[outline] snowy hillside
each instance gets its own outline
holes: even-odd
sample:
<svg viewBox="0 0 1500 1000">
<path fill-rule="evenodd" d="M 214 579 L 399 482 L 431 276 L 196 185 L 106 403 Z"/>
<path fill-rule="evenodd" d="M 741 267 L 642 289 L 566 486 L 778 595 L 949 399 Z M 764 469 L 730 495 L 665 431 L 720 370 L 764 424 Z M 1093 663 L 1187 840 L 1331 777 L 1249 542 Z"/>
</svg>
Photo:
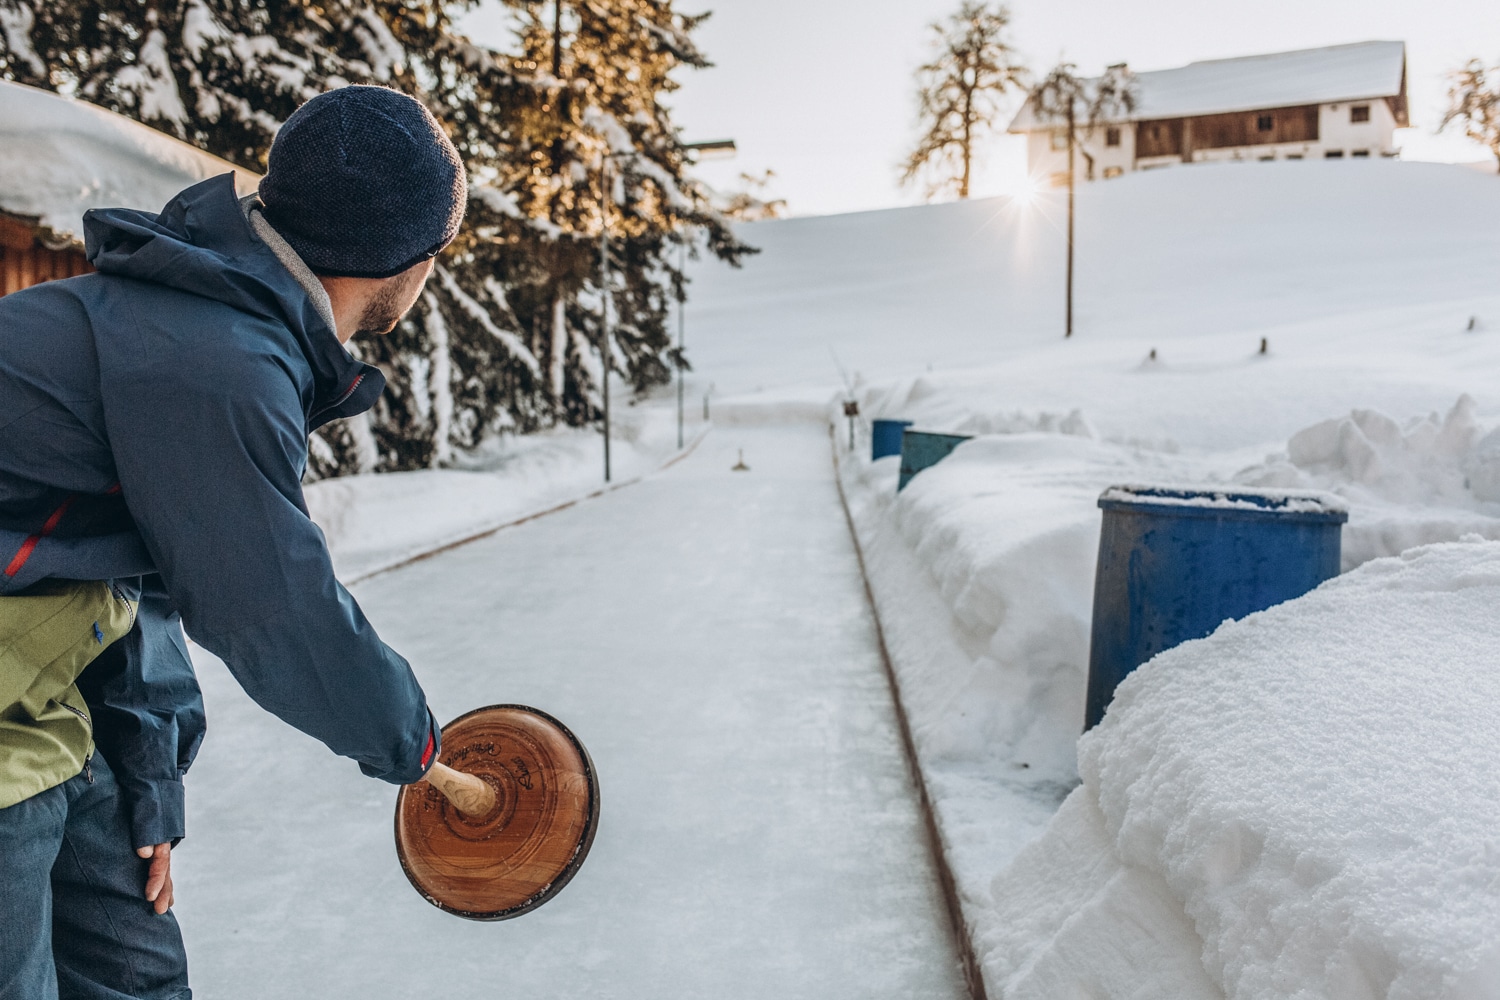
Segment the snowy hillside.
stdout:
<svg viewBox="0 0 1500 1000">
<path fill-rule="evenodd" d="M 1150 740 L 1109 736 L 1130 726 L 1114 716 L 1089 749 L 1087 785 L 1051 816 L 1079 779 L 1075 746 L 1082 718 L 1101 489 L 1117 481 L 1230 482 L 1328 489 L 1350 500 L 1345 569 L 1431 542 L 1469 542 L 1423 566 L 1492 559 L 1481 540 L 1500 537 L 1500 329 L 1500 181 L 1459 167 L 1376 162 L 1203 166 L 1129 176 L 1080 191 L 1077 335 L 1062 341 L 1060 196 L 760 224 L 746 234 L 765 251 L 739 276 L 701 273 L 688 330 L 700 384 L 732 397 L 720 407 L 740 415 L 787 412 L 788 400 L 829 400 L 840 386 L 832 354 L 861 376 L 853 388 L 866 417 L 908 418 L 923 428 L 978 436 L 895 496 L 896 460 L 869 463 L 866 438 L 840 465 L 946 851 L 992 996 L 1129 995 L 1272 996 L 1306 986 L 1314 995 L 1363 996 L 1351 983 L 1400 984 L 1413 996 L 1459 995 L 1459 951 L 1441 952 L 1402 880 L 1414 858 L 1404 814 L 1360 806 L 1361 882 L 1337 881 L 1354 857 L 1299 818 L 1240 802 L 1246 838 L 1280 847 L 1279 860 L 1318 884 L 1327 909 L 1286 918 L 1340 924 L 1279 966 L 1228 913 L 1293 905 L 1281 875 L 1230 859 L 1207 830 L 1173 825 L 1174 793 L 1159 783 L 1202 751 L 1123 776 L 1121 760 L 1202 724 L 1216 733 L 1217 710 L 1175 703 L 1184 716 L 1154 715 Z M 1453 612 L 1428 594 L 1450 585 L 1425 574 L 1385 609 L 1393 635 L 1378 642 L 1351 624 L 1332 658 L 1310 632 L 1278 662 L 1322 663 L 1324 686 L 1358 682 L 1345 671 L 1391 670 L 1392 681 L 1350 710 L 1363 726 L 1419 730 L 1432 704 L 1393 693 L 1432 682 L 1415 661 L 1381 651 L 1442 640 Z M 1328 766 L 1326 749 L 1316 772 L 1292 766 L 1265 775 L 1259 801 L 1300 800 L 1314 779 L 1323 795 L 1358 803 L 1367 779 L 1356 763 Z M 1253 696 L 1262 674 L 1234 670 L 1214 704 L 1247 702 L 1236 724 L 1271 741 L 1300 725 Z M 1096 830 L 1079 818 L 1102 803 L 1149 795 L 1165 812 L 1159 825 L 1114 818 Z M 1464 742 L 1490 739 L 1475 729 L 1412 760 L 1413 782 L 1464 769 Z M 1233 746 L 1200 762 L 1202 788 L 1234 787 L 1250 763 Z M 1470 877 L 1445 866 L 1484 848 L 1468 823 L 1431 860 L 1437 880 Z M 1212 640 L 1163 658 L 1179 676 L 1226 669 Z M 1378 901 L 1413 930 L 1375 940 L 1349 920 L 1378 921 Z M 1227 884 L 1188 883 L 1198 856 L 1224 857 Z M 1155 662 L 1140 670 L 1131 690 L 1148 702 L 1170 674 Z M 1352 617 L 1369 587 L 1351 581 L 1337 599 Z M 1466 913 L 1500 913 L 1494 893 L 1477 888 Z M 1117 959 L 1082 957 L 1097 936 Z M 1086 844 L 1119 838 L 1113 849 L 1086 857 Z"/>
<path fill-rule="evenodd" d="M 1003 362 L 1016 372 L 1005 384 L 1005 404 L 1055 408 L 1068 398 L 1097 400 L 1126 424 L 1140 394 L 1159 395 L 1160 382 L 1114 399 L 1100 394 L 1157 346 L 1166 372 L 1218 372 L 1217 388 L 1237 383 L 1262 336 L 1269 335 L 1273 352 L 1392 383 L 1381 335 L 1420 334 L 1429 345 L 1410 381 L 1466 363 L 1464 358 L 1444 358 L 1467 342 L 1443 337 L 1462 331 L 1475 312 L 1500 331 L 1500 200 L 1493 177 L 1453 166 L 1375 161 L 1201 166 L 1137 174 L 1081 187 L 1078 198 L 1077 335 L 1063 345 L 1063 197 L 1050 191 L 1029 202 L 1005 199 L 748 225 L 742 232 L 763 251 L 738 272 L 701 265 L 695 273 L 688 313 L 688 344 L 698 384 L 725 395 L 837 382 L 830 346 L 848 369 L 875 380 Z M 1308 418 L 1287 414 L 1278 438 L 1297 430 Z"/>
</svg>

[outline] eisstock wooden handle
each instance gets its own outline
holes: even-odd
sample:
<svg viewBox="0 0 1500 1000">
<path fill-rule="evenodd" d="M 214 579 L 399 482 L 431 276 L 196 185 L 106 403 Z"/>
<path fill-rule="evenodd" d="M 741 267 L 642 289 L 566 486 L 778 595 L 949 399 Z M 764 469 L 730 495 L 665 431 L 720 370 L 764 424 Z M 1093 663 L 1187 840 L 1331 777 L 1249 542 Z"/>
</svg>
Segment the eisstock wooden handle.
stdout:
<svg viewBox="0 0 1500 1000">
<path fill-rule="evenodd" d="M 477 776 L 458 771 L 439 762 L 434 762 L 424 779 L 441 793 L 460 812 L 469 816 L 483 816 L 495 807 L 496 793 L 490 785 Z"/>
</svg>

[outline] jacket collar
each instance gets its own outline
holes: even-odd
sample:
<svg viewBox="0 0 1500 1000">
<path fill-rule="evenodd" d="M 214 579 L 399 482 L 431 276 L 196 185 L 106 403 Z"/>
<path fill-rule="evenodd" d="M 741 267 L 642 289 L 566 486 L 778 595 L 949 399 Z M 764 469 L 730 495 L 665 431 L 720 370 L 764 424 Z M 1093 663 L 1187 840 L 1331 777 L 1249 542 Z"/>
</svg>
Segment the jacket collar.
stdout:
<svg viewBox="0 0 1500 1000">
<path fill-rule="evenodd" d="M 95 209 L 85 214 L 86 255 L 99 271 L 175 287 L 284 324 L 297 341 L 313 375 L 314 394 L 307 411 L 308 432 L 334 420 L 369 410 L 384 388 L 385 380 L 379 369 L 355 359 L 336 337 L 331 309 L 320 284 L 307 272 L 311 288 L 298 278 L 291 262 L 308 271 L 299 258 L 284 259 L 251 221 L 236 194 L 232 174 L 226 173 L 183 190 L 157 214 L 127 209 Z"/>
</svg>

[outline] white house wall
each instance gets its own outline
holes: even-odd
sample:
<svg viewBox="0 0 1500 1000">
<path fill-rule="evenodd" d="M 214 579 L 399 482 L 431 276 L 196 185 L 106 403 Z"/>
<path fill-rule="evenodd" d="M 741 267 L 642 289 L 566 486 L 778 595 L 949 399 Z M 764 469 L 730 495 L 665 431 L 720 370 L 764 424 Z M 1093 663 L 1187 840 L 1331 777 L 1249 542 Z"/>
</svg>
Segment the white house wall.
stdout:
<svg viewBox="0 0 1500 1000">
<path fill-rule="evenodd" d="M 1326 104 L 1320 107 L 1318 155 L 1325 155 L 1330 151 L 1342 151 L 1345 157 L 1363 149 L 1371 157 L 1395 155 L 1394 132 L 1397 126 L 1388 102 L 1382 99 L 1365 102 Z M 1367 105 L 1370 109 L 1370 121 L 1362 123 L 1352 123 L 1351 118 L 1351 107 Z"/>
<path fill-rule="evenodd" d="M 1120 145 L 1112 147 L 1107 145 L 1104 126 L 1091 131 L 1078 130 L 1080 152 L 1075 157 L 1076 180 L 1088 179 L 1088 159 L 1083 154 L 1084 150 L 1094 158 L 1094 179 L 1102 179 L 1115 170 L 1124 173 L 1135 169 L 1135 130 L 1131 124 L 1119 125 Z M 1028 132 L 1028 175 L 1040 184 L 1061 186 L 1066 183 L 1068 153 L 1066 149 L 1056 150 L 1052 148 L 1052 132 Z M 1059 130 L 1057 134 L 1065 134 L 1065 130 Z"/>
</svg>

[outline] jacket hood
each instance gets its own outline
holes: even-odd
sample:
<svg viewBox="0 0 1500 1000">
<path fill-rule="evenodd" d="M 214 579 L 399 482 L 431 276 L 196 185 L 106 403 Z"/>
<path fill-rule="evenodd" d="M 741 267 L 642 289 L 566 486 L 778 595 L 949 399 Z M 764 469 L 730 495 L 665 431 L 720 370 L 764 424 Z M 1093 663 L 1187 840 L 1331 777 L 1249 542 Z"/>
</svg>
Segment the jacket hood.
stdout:
<svg viewBox="0 0 1500 1000">
<path fill-rule="evenodd" d="M 230 172 L 188 187 L 157 213 L 121 208 L 89 210 L 83 217 L 87 258 L 99 272 L 163 285 L 218 301 L 235 309 L 283 324 L 295 337 L 311 369 L 316 393 L 307 415 L 309 432 L 333 419 L 361 413 L 373 405 L 386 383 L 380 370 L 357 360 L 346 350 L 305 291 L 271 250 L 253 231 L 241 207 Z"/>
</svg>

